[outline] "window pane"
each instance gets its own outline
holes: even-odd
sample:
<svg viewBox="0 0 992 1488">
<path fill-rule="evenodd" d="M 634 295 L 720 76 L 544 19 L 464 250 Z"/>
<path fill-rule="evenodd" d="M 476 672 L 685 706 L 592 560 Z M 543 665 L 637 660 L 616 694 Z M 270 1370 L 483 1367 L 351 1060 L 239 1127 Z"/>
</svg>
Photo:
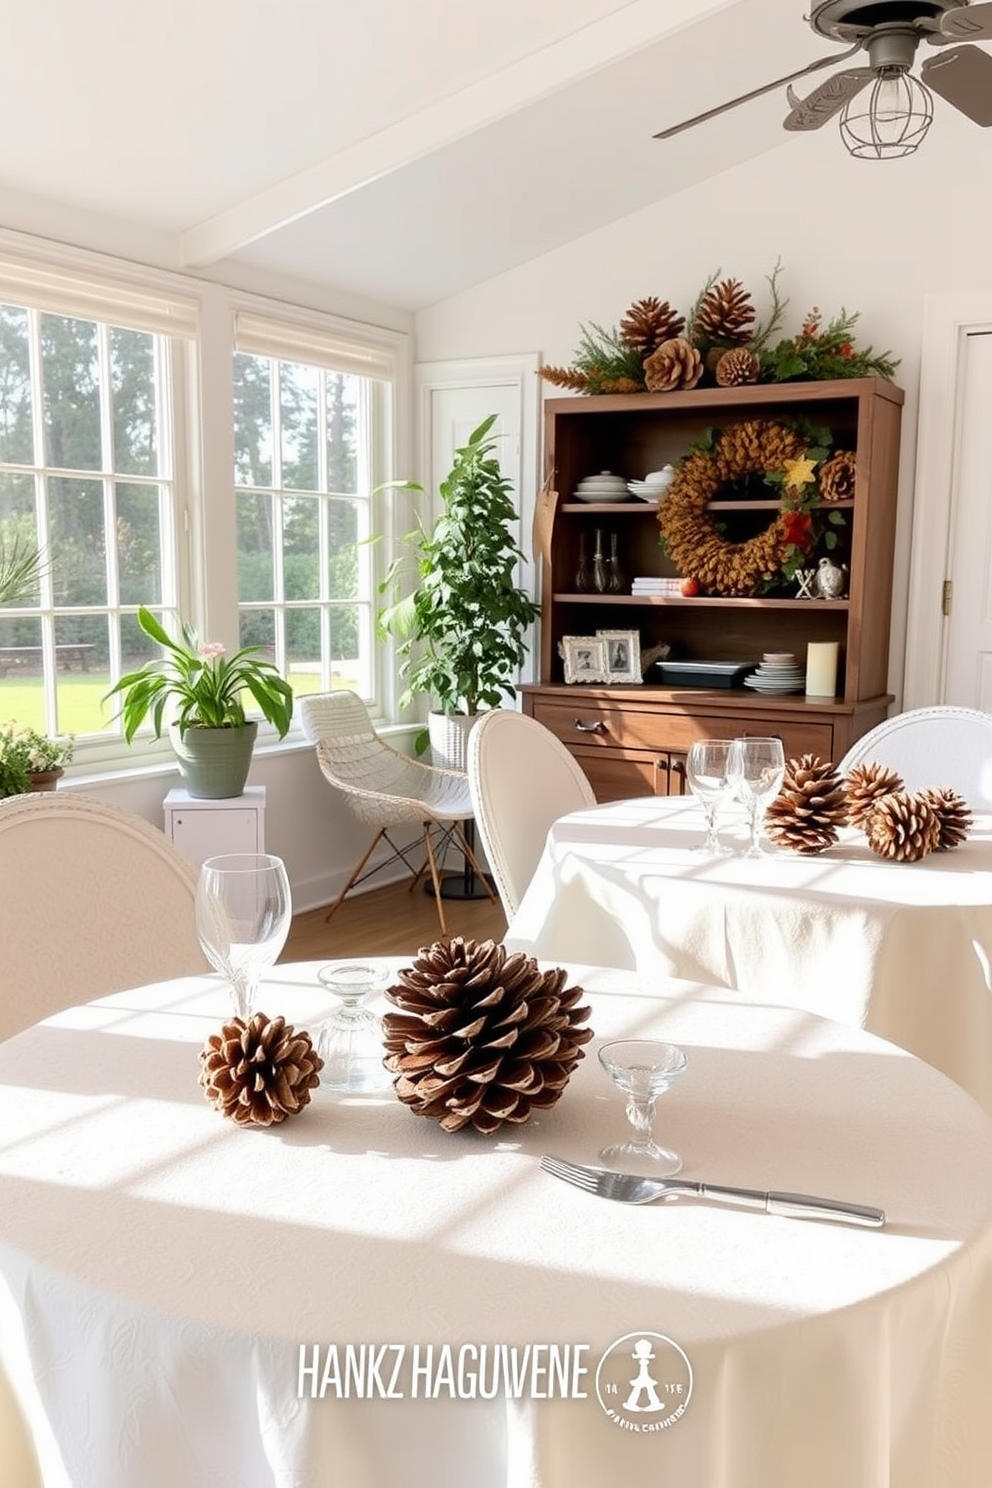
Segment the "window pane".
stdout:
<svg viewBox="0 0 992 1488">
<path fill-rule="evenodd" d="M 100 431 L 100 385 L 97 330 L 95 323 L 45 313 L 41 318 L 42 368 L 45 429 L 45 459 L 48 466 L 71 469 L 99 469 L 103 468 Z"/>
<path fill-rule="evenodd" d="M 355 503 L 333 501 L 329 503 L 328 590 L 330 597 L 338 599 L 352 599 L 359 597 L 358 580 L 358 549 L 356 543 L 359 521 Z"/>
<path fill-rule="evenodd" d="M 0 472 L 0 547 L 8 555 L 25 555 L 37 548 L 37 527 L 35 509 L 35 482 L 32 476 Z M 8 601 L 8 606 L 26 607 L 39 604 L 41 587 L 35 583 L 30 590 Z"/>
<path fill-rule="evenodd" d="M 11 463 L 31 463 L 33 459 L 33 440 L 29 348 L 29 318 L 26 310 L 2 304 L 0 308 L 0 461 Z"/>
<path fill-rule="evenodd" d="M 357 492 L 357 438 L 358 398 L 360 379 L 354 375 L 328 374 L 326 396 L 328 489 L 332 492 L 350 494 Z"/>
<path fill-rule="evenodd" d="M 238 574 L 238 596 L 240 601 L 247 602 L 274 599 L 275 592 L 272 522 L 272 497 L 255 493 L 238 494 L 237 503 Z"/>
<path fill-rule="evenodd" d="M 49 527 L 52 559 L 57 571 L 60 601 L 64 606 L 107 604 L 106 537 L 102 482 L 95 480 L 74 479 L 66 477 L 53 477 L 48 481 Z"/>
<path fill-rule="evenodd" d="M 239 646 L 256 645 L 262 647 L 270 657 L 274 656 L 276 631 L 274 610 L 269 609 L 247 609 L 240 612 L 239 639 Z"/>
<path fill-rule="evenodd" d="M 154 486 L 119 483 L 115 490 L 117 514 L 116 526 L 120 603 L 152 605 L 162 602 L 162 538 L 160 522 L 159 489 Z"/>
<path fill-rule="evenodd" d="M 155 475 L 158 471 L 157 454 L 156 401 L 154 352 L 154 337 L 149 333 L 113 328 L 110 334 L 112 397 L 115 469 L 123 473 Z"/>
<path fill-rule="evenodd" d="M 370 696 L 368 684 L 369 669 L 360 657 L 361 624 L 360 619 L 361 609 L 356 606 L 334 606 L 331 612 L 332 685 L 352 688 L 364 696 Z M 365 655 L 369 655 L 369 648 L 366 644 Z"/>
<path fill-rule="evenodd" d="M 288 610 L 286 616 L 286 650 L 289 678 L 295 691 L 319 691 L 321 680 L 321 610 L 317 607 Z M 314 680 L 317 686 L 307 685 Z"/>
<path fill-rule="evenodd" d="M 109 685 L 108 619 L 106 615 L 66 615 L 55 619 L 56 654 L 56 726 L 60 733 L 87 734 L 99 733 L 104 727 L 107 715 L 101 700 Z"/>
<path fill-rule="evenodd" d="M 281 363 L 280 368 L 280 400 L 282 483 L 284 487 L 314 491 L 319 485 L 317 462 L 318 417 L 318 370 L 291 363 Z"/>
<path fill-rule="evenodd" d="M 235 480 L 238 485 L 268 486 L 272 479 L 271 363 L 266 359 L 239 353 L 234 355 L 234 398 Z"/>
<path fill-rule="evenodd" d="M 11 721 L 41 729 L 45 721 L 41 623 L 39 618 L 25 619 L 0 618 L 0 695 L 2 699 L 1 724 Z"/>
<path fill-rule="evenodd" d="M 320 548 L 318 500 L 314 497 L 287 497 L 283 503 L 283 553 L 285 598 L 289 600 L 320 599 Z"/>
</svg>

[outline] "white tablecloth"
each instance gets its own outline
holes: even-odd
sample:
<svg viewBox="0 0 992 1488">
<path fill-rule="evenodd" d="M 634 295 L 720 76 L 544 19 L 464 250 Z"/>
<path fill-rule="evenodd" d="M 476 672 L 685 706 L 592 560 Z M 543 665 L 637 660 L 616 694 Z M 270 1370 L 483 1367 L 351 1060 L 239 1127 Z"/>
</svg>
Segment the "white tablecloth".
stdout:
<svg viewBox="0 0 992 1488">
<path fill-rule="evenodd" d="M 769 847 L 763 859 L 703 856 L 691 850 L 703 838 L 702 810 L 692 798 L 643 798 L 572 813 L 553 824 L 541 862 L 505 937 L 506 943 L 541 957 L 568 959 L 637 970 L 650 978 L 678 976 L 736 989 L 747 1000 L 798 1007 L 871 1030 L 927 1060 L 964 1086 L 992 1113 L 992 815 L 979 816 L 966 843 L 913 864 L 888 863 L 870 851 L 862 834 L 845 828 L 837 845 L 812 858 Z M 744 829 L 739 822 L 723 833 L 724 842 L 743 847 Z"/>
<path fill-rule="evenodd" d="M 0 1046 L 0 1333 L 6 1369 L 36 1433 L 49 1488 L 523 1488 L 601 1488 L 606 1482 L 761 1488 L 988 1488 L 992 1475 L 992 1126 L 966 1094 L 929 1067 L 865 1033 L 793 1010 L 742 1005 L 737 996 L 599 972 L 585 974 L 597 1038 L 556 1108 L 493 1138 L 445 1133 L 392 1098 L 343 1098 L 321 1090 L 304 1114 L 269 1131 L 236 1129 L 207 1106 L 197 1085 L 197 1049 L 225 1012 L 226 996 L 209 976 L 121 995 L 61 1015 Z M 613 1342 L 641 1331 L 663 1335 L 686 1352 L 694 1377 L 685 1414 L 662 1433 L 639 1435 L 613 1425 L 596 1399 L 428 1399 L 298 1398 L 300 1345 L 319 1346 L 321 1379 L 331 1344 L 428 1346 L 588 1344 L 591 1369 Z M 687 1177 L 828 1194 L 886 1208 L 887 1228 L 874 1232 L 680 1200 L 636 1209 L 594 1198 L 539 1171 L 543 1150 L 586 1161 L 624 1129 L 623 1105 L 592 1052 L 602 1038 L 621 1033 L 673 1038 L 688 1050 L 688 1073 L 659 1103 L 658 1134 L 683 1152 Z M 305 1025 L 323 1005 L 311 964 L 278 968 L 262 1004 Z"/>
</svg>

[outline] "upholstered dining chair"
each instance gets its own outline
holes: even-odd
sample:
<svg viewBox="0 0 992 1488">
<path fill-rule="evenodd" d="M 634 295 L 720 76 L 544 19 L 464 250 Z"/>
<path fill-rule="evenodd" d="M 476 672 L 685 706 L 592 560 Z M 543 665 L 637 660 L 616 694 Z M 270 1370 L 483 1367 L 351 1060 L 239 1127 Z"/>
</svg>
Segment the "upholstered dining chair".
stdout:
<svg viewBox="0 0 992 1488">
<path fill-rule="evenodd" d="M 856 741 L 838 765 L 843 774 L 853 766 L 874 761 L 898 771 L 910 791 L 929 787 L 954 789 L 975 809 L 992 809 L 992 714 L 965 707 L 942 705 L 906 711 L 885 720 Z"/>
<path fill-rule="evenodd" d="M 530 716 L 508 709 L 485 713 L 470 732 L 468 744 L 468 778 L 478 833 L 508 920 L 513 916 L 539 862 L 549 827 L 559 816 L 597 803 L 593 788 L 575 758 L 552 732 Z"/>
<path fill-rule="evenodd" d="M 194 908 L 197 872 L 158 828 L 126 810 L 85 795 L 59 791 L 0 799 L 0 1038 L 5 1038 L 66 1007 L 135 986 L 209 969 L 196 934 Z"/>
<path fill-rule="evenodd" d="M 362 822 L 376 830 L 374 838 L 326 915 L 328 921 L 354 886 L 400 860 L 412 874 L 411 891 L 429 870 L 442 935 L 448 935 L 441 890 L 441 870 L 446 847 L 454 841 L 495 904 L 496 900 L 463 828 L 472 817 L 473 807 L 465 773 L 443 769 L 409 757 L 391 747 L 376 732 L 364 702 L 355 692 L 345 689 L 299 698 L 298 708 L 304 734 L 315 746 L 318 765 L 327 782 L 342 792 L 349 807 Z M 389 835 L 403 828 L 418 828 L 425 853 L 419 865 L 411 857 L 412 848 Z M 376 848 L 384 839 L 392 854 L 365 871 Z"/>
</svg>

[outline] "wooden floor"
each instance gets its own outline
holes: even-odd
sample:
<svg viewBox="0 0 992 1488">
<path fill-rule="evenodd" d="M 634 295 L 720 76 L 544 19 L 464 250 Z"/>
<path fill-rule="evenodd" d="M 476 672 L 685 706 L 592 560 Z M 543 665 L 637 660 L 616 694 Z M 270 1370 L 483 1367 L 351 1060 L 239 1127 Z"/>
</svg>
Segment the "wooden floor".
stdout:
<svg viewBox="0 0 992 1488">
<path fill-rule="evenodd" d="M 327 924 L 325 907 L 295 916 L 281 961 L 413 953 L 441 938 L 436 902 L 420 883 L 410 891 L 408 880 L 349 896 Z M 470 900 L 444 898 L 444 911 L 449 935 L 478 940 L 502 940 L 507 924 L 501 905 L 484 897 Z"/>
</svg>

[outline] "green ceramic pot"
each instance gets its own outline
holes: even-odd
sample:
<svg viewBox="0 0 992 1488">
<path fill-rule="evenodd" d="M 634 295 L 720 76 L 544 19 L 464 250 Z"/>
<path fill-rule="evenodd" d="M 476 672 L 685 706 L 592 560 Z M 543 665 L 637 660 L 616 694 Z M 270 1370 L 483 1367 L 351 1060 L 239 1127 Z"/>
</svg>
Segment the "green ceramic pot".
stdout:
<svg viewBox="0 0 992 1488">
<path fill-rule="evenodd" d="M 189 727 L 181 733 L 176 725 L 170 726 L 169 737 L 178 762 L 182 784 L 192 797 L 202 799 L 227 799 L 243 794 L 249 771 L 258 727 L 257 722 L 251 722 L 239 728 L 217 728 Z"/>
</svg>

